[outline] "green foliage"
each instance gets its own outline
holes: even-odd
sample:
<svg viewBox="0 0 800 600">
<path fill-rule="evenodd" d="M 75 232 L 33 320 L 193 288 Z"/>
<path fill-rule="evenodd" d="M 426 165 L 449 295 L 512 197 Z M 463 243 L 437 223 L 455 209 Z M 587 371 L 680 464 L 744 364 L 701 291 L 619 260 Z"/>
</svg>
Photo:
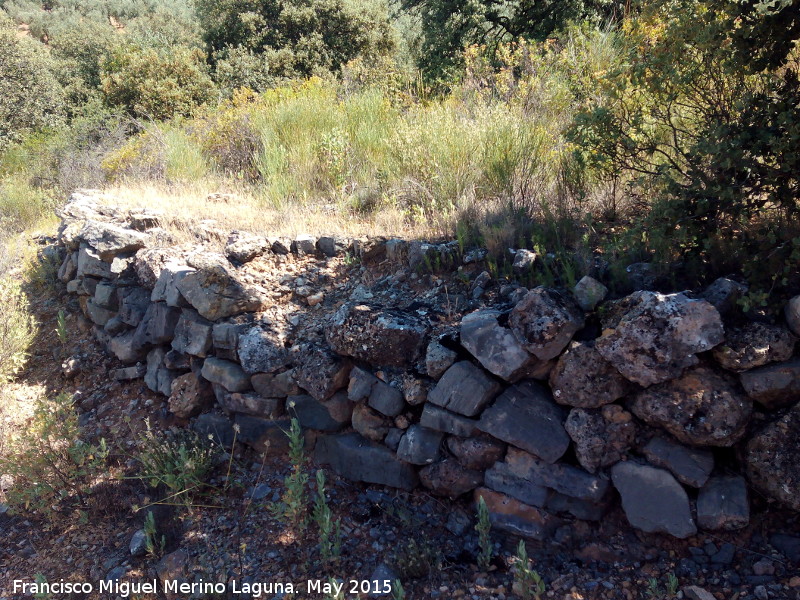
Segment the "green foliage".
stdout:
<svg viewBox="0 0 800 600">
<path fill-rule="evenodd" d="M 0 279 L 0 296 L 3 300 L 0 304 L 0 384 L 9 380 L 22 368 L 27 357 L 27 351 L 35 336 L 36 330 L 35 322 L 29 311 L 27 302 L 18 280 L 4 274 Z"/>
<path fill-rule="evenodd" d="M 78 419 L 69 395 L 61 394 L 51 399 L 40 399 L 36 404 L 30 424 L 16 439 L 10 440 L 9 446 L 0 456 L 0 471 L 11 476 L 13 485 L 6 493 L 7 502 L 12 509 L 47 514 L 61 502 L 77 501 L 80 506 L 86 506 L 86 498 L 91 486 L 102 473 L 107 453 L 104 439 L 97 445 L 90 444 L 82 440 Z"/>
<path fill-rule="evenodd" d="M 652 600 L 670 600 L 676 597 L 678 591 L 679 583 L 674 573 L 669 573 L 667 579 L 666 584 L 663 588 L 657 578 L 650 578 L 648 581 L 647 588 L 645 592 L 648 598 Z"/>
<path fill-rule="evenodd" d="M 148 420 L 146 426 L 137 441 L 137 453 L 135 457 L 139 465 L 139 477 L 152 488 L 166 492 L 164 503 L 190 506 L 193 499 L 203 490 L 210 475 L 218 461 L 220 450 L 212 441 L 201 436 L 189 429 L 177 429 L 164 432 L 153 431 Z"/>
<path fill-rule="evenodd" d="M 304 443 L 303 433 L 297 418 L 292 418 L 290 428 L 286 433 L 290 443 L 289 456 L 292 472 L 284 478 L 284 484 L 285 490 L 280 502 L 270 507 L 273 516 L 291 526 L 298 532 L 304 532 L 307 526 L 307 509 L 306 488 L 308 481 L 308 476 L 304 470 L 306 460 L 303 447 Z M 335 533 L 331 527 L 328 534 Z M 330 544 L 336 543 L 334 538 Z"/>
<path fill-rule="evenodd" d="M 406 596 L 405 591 L 400 580 L 395 580 L 392 585 L 392 600 L 405 600 Z"/>
<path fill-rule="evenodd" d="M 437 572 L 441 565 L 442 561 L 441 553 L 431 541 L 422 535 L 419 540 L 412 535 L 407 537 L 405 541 L 400 542 L 394 553 L 392 562 L 398 573 L 402 578 L 417 579 L 424 578 L 432 572 Z"/>
<path fill-rule="evenodd" d="M 470 2 L 460 2 L 456 0 L 403 0 L 403 6 L 420 17 L 423 31 L 421 52 L 421 66 L 430 77 L 451 80 L 463 62 L 463 52 L 469 45 L 482 46 L 491 56 L 502 44 L 525 39 L 544 39 L 574 20 L 593 19 L 598 22 L 621 17 L 628 3 L 614 0 L 506 0 L 499 2 L 492 0 L 474 0 Z"/>
<path fill-rule="evenodd" d="M 338 72 L 345 63 L 359 55 L 376 55 L 390 51 L 393 46 L 392 32 L 389 26 L 387 6 L 379 0 L 356 2 L 352 0 L 197 0 L 197 7 L 209 53 L 218 60 L 241 60 L 250 53 L 263 56 L 264 67 L 259 70 L 273 78 L 306 77 L 322 71 Z"/>
<path fill-rule="evenodd" d="M 4 16 L 0 12 L 0 153 L 12 142 L 18 141 L 31 131 L 60 125 L 64 119 L 64 91 L 55 75 L 57 67 L 48 50 L 43 44 L 27 38 L 18 39 Z"/>
<path fill-rule="evenodd" d="M 486 571 L 490 566 L 494 554 L 494 547 L 491 538 L 491 523 L 488 508 L 483 497 L 480 497 L 477 503 L 477 521 L 475 528 L 479 536 L 479 544 L 480 552 L 478 558 L 478 566 Z"/>
<path fill-rule="evenodd" d="M 325 495 L 325 474 L 321 469 L 316 472 L 317 493 L 313 513 L 313 518 L 319 529 L 319 535 L 320 555 L 323 563 L 334 561 L 341 555 L 341 522 L 338 518 L 334 520 Z"/>
<path fill-rule="evenodd" d="M 166 543 L 166 536 L 163 535 L 159 538 L 154 516 L 152 511 L 148 511 L 147 515 L 144 522 L 145 544 L 145 550 L 151 559 L 158 559 L 164 554 Z"/>
<path fill-rule="evenodd" d="M 139 45 L 132 43 L 121 46 L 104 59 L 101 66 L 102 90 L 108 105 L 123 108 L 135 116 L 159 120 L 179 115 L 188 115 L 199 106 L 212 98 L 215 89 L 206 67 L 203 54 L 199 50 L 182 47 L 158 48 Z"/>
<path fill-rule="evenodd" d="M 606 93 L 577 119 L 573 137 L 586 151 L 583 156 L 593 168 L 610 178 L 631 182 L 631 193 L 654 197 L 653 208 L 638 228 L 638 252 L 651 255 L 666 273 L 678 260 L 687 283 L 742 269 L 756 290 L 773 290 L 776 302 L 800 289 L 797 277 L 798 257 L 792 240 L 798 237 L 797 217 L 800 164 L 793 149 L 800 137 L 800 85 L 797 64 L 790 54 L 793 33 L 772 30 L 767 23 L 786 22 L 790 32 L 798 28 L 795 2 L 764 3 L 763 10 L 752 3 L 714 2 L 707 0 L 658 0 L 648 5 L 639 18 L 628 24 L 625 65 L 608 73 Z M 759 37 L 764 52 L 746 52 L 751 43 L 743 38 L 741 26 Z"/>
<path fill-rule="evenodd" d="M 68 335 L 67 330 L 66 319 L 64 311 L 60 309 L 57 318 L 57 326 L 55 330 L 58 336 L 60 342 L 62 346 L 65 346 L 68 340 Z"/>
<path fill-rule="evenodd" d="M 514 580 L 513 591 L 523 600 L 540 600 L 547 588 L 538 572 L 530 567 L 527 552 L 524 541 L 520 539 L 517 549 L 516 562 L 514 566 Z"/>
</svg>

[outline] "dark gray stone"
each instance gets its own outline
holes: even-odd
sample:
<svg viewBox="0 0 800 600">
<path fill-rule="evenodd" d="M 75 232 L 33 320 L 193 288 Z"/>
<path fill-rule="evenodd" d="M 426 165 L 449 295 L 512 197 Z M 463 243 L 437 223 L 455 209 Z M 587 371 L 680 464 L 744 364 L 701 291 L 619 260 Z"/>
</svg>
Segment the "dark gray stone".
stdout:
<svg viewBox="0 0 800 600">
<path fill-rule="evenodd" d="M 289 450 L 289 438 L 287 434 L 291 425 L 288 420 L 269 420 L 247 415 L 237 414 L 234 423 L 239 426 L 239 432 L 236 439 L 251 447 L 259 453 L 274 456 L 282 456 Z"/>
<path fill-rule="evenodd" d="M 563 426 L 564 416 L 562 409 L 552 401 L 550 394 L 544 387 L 532 382 L 526 382 L 509 387 L 492 406 L 485 410 L 479 422 L 479 429 L 501 440 L 530 452 L 547 462 L 555 462 L 564 454 L 569 446 L 570 440 Z"/>
<path fill-rule="evenodd" d="M 146 312 L 150 304 L 150 295 L 147 290 L 140 287 L 120 288 L 120 295 L 119 318 L 126 324 L 133 327 L 137 327 L 140 323 Z"/>
<path fill-rule="evenodd" d="M 380 380 L 369 372 L 359 367 L 355 367 L 351 370 L 348 388 L 348 398 L 353 402 L 364 402 L 368 400 L 372 392 L 373 388 Z"/>
<path fill-rule="evenodd" d="M 482 471 L 490 467 L 497 461 L 502 460 L 506 450 L 505 444 L 489 436 L 480 435 L 473 437 L 449 437 L 446 443 L 448 450 L 465 468 Z"/>
<path fill-rule="evenodd" d="M 104 327 L 104 331 L 111 336 L 116 336 L 122 333 L 128 329 L 127 325 L 117 315 L 108 321 Z"/>
<path fill-rule="evenodd" d="M 231 420 L 223 415 L 209 413 L 198 416 L 191 428 L 203 437 L 211 436 L 213 441 L 226 448 L 230 448 L 233 444 L 234 436 L 233 424 Z"/>
<path fill-rule="evenodd" d="M 714 467 L 714 460 L 713 455 L 709 450 L 687 447 L 675 441 L 657 435 L 648 442 L 643 451 L 649 462 L 656 466 L 668 469 L 681 482 L 696 488 L 700 488 L 706 483 Z"/>
<path fill-rule="evenodd" d="M 123 363 L 128 364 L 136 363 L 142 360 L 146 357 L 147 351 L 139 346 L 135 341 L 135 330 L 130 330 L 118 335 L 110 338 L 107 343 L 108 350 Z"/>
<path fill-rule="evenodd" d="M 668 471 L 629 461 L 618 463 L 612 467 L 611 472 L 614 485 L 621 495 L 623 508 L 630 524 L 646 532 L 654 532 L 667 533 L 679 538 L 686 538 L 695 534 L 697 529 L 692 518 L 690 505 L 686 492 Z"/>
<path fill-rule="evenodd" d="M 377 381 L 372 388 L 368 403 L 370 407 L 387 416 L 393 417 L 399 415 L 406 406 L 405 400 L 401 391 L 381 381 Z"/>
<path fill-rule="evenodd" d="M 90 248 L 86 247 L 81 247 L 78 253 L 77 270 L 76 278 L 80 278 L 88 276 L 104 279 L 110 279 L 112 275 L 109 263 L 103 261 L 97 253 Z"/>
<path fill-rule="evenodd" d="M 697 502 L 697 521 L 700 528 L 708 530 L 735 530 L 744 528 L 749 524 L 750 516 L 747 488 L 744 478 L 737 476 L 719 476 L 710 478 L 699 492 Z"/>
<path fill-rule="evenodd" d="M 439 458 L 440 452 L 440 448 L 443 437 L 443 433 L 429 429 L 419 425 L 411 425 L 402 438 L 398 447 L 397 456 L 401 459 L 413 464 L 422 465 L 430 464 L 434 462 Z"/>
<path fill-rule="evenodd" d="M 768 410 L 774 410 L 790 406 L 800 400 L 800 358 L 795 358 L 786 362 L 766 366 L 748 371 L 740 374 L 740 380 L 743 388 L 750 398 L 756 401 Z"/>
<path fill-rule="evenodd" d="M 384 446 L 372 443 L 354 432 L 332 436 L 324 436 L 318 439 L 315 450 L 315 458 L 317 462 L 329 464 L 340 475 L 351 480 L 384 485 L 409 490 L 413 489 L 418 484 L 418 476 L 413 466 L 398 459 L 394 453 Z"/>
<path fill-rule="evenodd" d="M 241 392 L 250 389 L 250 378 L 242 369 L 238 364 L 213 357 L 209 357 L 204 361 L 202 369 L 202 374 L 204 378 L 213 383 L 217 383 L 221 385 L 230 392 Z"/>
<path fill-rule="evenodd" d="M 480 413 L 486 405 L 494 399 L 501 389 L 500 384 L 488 376 L 479 368 L 467 361 L 461 361 L 451 366 L 428 395 L 428 402 L 441 407 L 468 417 L 474 416 Z"/>
<path fill-rule="evenodd" d="M 183 296 L 177 287 L 179 282 L 189 274 L 196 270 L 180 262 L 170 262 L 162 266 L 160 273 L 151 293 L 150 298 L 152 302 L 163 302 L 172 307 L 188 307 L 189 303 Z"/>
<path fill-rule="evenodd" d="M 500 325 L 498 319 L 501 315 L 500 311 L 489 309 L 483 309 L 467 315 L 461 321 L 460 335 L 461 343 L 481 364 L 485 369 L 503 379 L 512 383 L 524 378 L 545 378 L 552 366 L 529 353 L 517 340 L 510 330 Z"/>
<path fill-rule="evenodd" d="M 103 308 L 116 312 L 119 308 L 119 304 L 117 290 L 117 286 L 111 283 L 105 282 L 99 282 L 95 288 L 94 299 L 95 304 Z"/>
<path fill-rule="evenodd" d="M 127 381 L 144 377 L 147 369 L 145 364 L 138 364 L 133 366 L 117 369 L 110 371 L 110 374 L 112 378 L 118 381 Z"/>
<path fill-rule="evenodd" d="M 607 494 L 604 500 L 594 502 L 571 497 L 557 492 L 551 492 L 547 498 L 546 507 L 548 511 L 558 514 L 568 513 L 578 519 L 589 521 L 600 521 L 608 513 L 612 506 L 613 494 Z"/>
<path fill-rule="evenodd" d="M 352 403 L 342 394 L 336 394 L 328 401 L 319 401 L 308 395 L 298 395 L 289 397 L 286 404 L 288 413 L 296 417 L 302 427 L 327 432 L 336 432 L 350 424 L 353 408 Z"/>
<path fill-rule="evenodd" d="M 432 378 L 437 379 L 449 369 L 457 359 L 457 353 L 441 345 L 438 341 L 434 340 L 427 347 L 425 360 L 426 372 Z"/>
<path fill-rule="evenodd" d="M 294 395 L 299 395 L 300 391 L 299 387 L 295 381 L 293 371 L 289 370 L 276 374 L 256 374 L 251 377 L 251 382 L 253 387 L 261 396 L 268 397 L 283 398 Z"/>
<path fill-rule="evenodd" d="M 384 439 L 383 443 L 389 448 L 393 451 L 396 452 L 398 448 L 405 431 L 395 427 L 396 428 L 390 428 Z"/>
<path fill-rule="evenodd" d="M 748 290 L 747 286 L 724 277 L 716 280 L 706 288 L 702 294 L 702 297 L 714 306 L 718 311 L 723 316 L 733 312 L 737 307 L 737 302 Z"/>
<path fill-rule="evenodd" d="M 184 309 L 182 312 L 174 331 L 174 338 L 172 341 L 172 348 L 179 352 L 200 357 L 206 357 L 212 346 L 212 323 L 201 316 L 191 309 Z"/>
<path fill-rule="evenodd" d="M 175 350 L 169 350 L 164 357 L 164 364 L 168 369 L 183 370 L 185 371 L 191 369 L 191 361 L 189 356 Z"/>
<path fill-rule="evenodd" d="M 745 465 L 748 478 L 753 485 L 767 496 L 776 500 L 795 511 L 800 511 L 800 445 L 797 441 L 800 437 L 800 404 L 797 404 L 786 412 L 781 418 L 768 424 L 754 434 L 745 446 Z"/>
<path fill-rule="evenodd" d="M 513 334 L 523 347 L 542 361 L 550 360 L 558 356 L 568 344 L 573 336 L 584 324 L 584 315 L 573 296 L 551 288 L 539 287 L 528 292 L 515 306 L 509 318 L 509 326 Z"/>
<path fill-rule="evenodd" d="M 503 462 L 499 462 L 485 472 L 485 486 L 493 490 L 508 495 L 531 506 L 544 507 L 547 501 L 549 490 L 544 486 L 535 484 L 519 476 L 512 471 L 509 465 Z"/>
<path fill-rule="evenodd" d="M 173 338 L 176 327 L 181 315 L 180 309 L 170 307 L 163 303 L 151 303 L 136 330 L 134 336 L 134 343 L 142 347 L 154 346 L 170 342 Z"/>
<path fill-rule="evenodd" d="M 86 303 L 86 313 L 90 320 L 103 328 L 110 320 L 116 316 L 115 312 L 102 307 L 96 304 L 94 300 L 90 298 Z"/>
<path fill-rule="evenodd" d="M 426 403 L 423 409 L 420 424 L 428 428 L 464 437 L 471 436 L 476 430 L 478 425 L 478 421 L 453 413 L 429 403 Z"/>
</svg>

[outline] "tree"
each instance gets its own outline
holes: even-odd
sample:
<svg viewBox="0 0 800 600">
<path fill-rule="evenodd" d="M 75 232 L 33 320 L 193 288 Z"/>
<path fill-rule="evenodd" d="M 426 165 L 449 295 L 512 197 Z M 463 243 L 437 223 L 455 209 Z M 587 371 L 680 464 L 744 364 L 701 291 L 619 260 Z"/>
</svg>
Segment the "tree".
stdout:
<svg viewBox="0 0 800 600">
<path fill-rule="evenodd" d="M 9 143 L 20 140 L 28 132 L 61 124 L 64 118 L 63 101 L 63 90 L 54 74 L 56 65 L 47 48 L 37 41 L 27 38 L 17 39 L 10 22 L 0 16 L 0 151 Z"/>
<path fill-rule="evenodd" d="M 421 54 L 421 67 L 431 77 L 445 78 L 461 65 L 461 55 L 466 47 L 474 44 L 488 47 L 491 52 L 500 43 L 514 41 L 521 38 L 542 40 L 571 21 L 589 18 L 605 20 L 621 16 L 627 2 L 615 0 L 402 0 L 402 7 L 418 15 L 421 21 L 423 34 Z"/>
<path fill-rule="evenodd" d="M 127 43 L 115 50 L 103 61 L 101 74 L 102 88 L 107 104 L 113 107 L 122 107 L 134 115 L 157 119 L 167 119 L 177 115 L 188 115 L 198 106 L 210 100 L 214 92 L 214 87 L 204 61 L 204 55 L 200 50 L 182 47 L 164 48 L 145 47 Z"/>
<path fill-rule="evenodd" d="M 379 0 L 360 2 L 356 0 L 197 0 L 197 6 L 210 56 L 224 60 L 234 56 L 238 59 L 249 54 L 262 56 L 272 77 L 307 77 L 321 70 L 337 73 L 345 63 L 360 55 L 375 55 L 389 52 L 394 44 L 386 5 Z"/>
</svg>

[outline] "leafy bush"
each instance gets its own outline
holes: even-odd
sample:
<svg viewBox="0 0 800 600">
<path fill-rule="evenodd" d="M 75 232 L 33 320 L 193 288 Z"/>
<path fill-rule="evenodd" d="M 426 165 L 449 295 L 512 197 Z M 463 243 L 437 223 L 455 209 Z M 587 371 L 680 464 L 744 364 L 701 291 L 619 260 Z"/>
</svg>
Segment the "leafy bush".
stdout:
<svg viewBox="0 0 800 600">
<path fill-rule="evenodd" d="M 113 51 L 103 62 L 101 68 L 102 89 L 107 103 L 111 106 L 121 107 L 136 116 L 159 120 L 166 119 L 179 115 L 188 115 L 197 107 L 211 99 L 215 88 L 205 65 L 203 53 L 198 50 L 183 47 L 159 48 L 128 44 Z"/>
<path fill-rule="evenodd" d="M 13 478 L 13 485 L 6 493 L 6 500 L 13 509 L 45 513 L 60 502 L 75 500 L 82 506 L 86 506 L 86 497 L 95 479 L 101 475 L 107 454 L 104 439 L 96 446 L 82 440 L 78 420 L 69 395 L 61 394 L 52 399 L 42 399 L 37 402 L 31 422 L 19 437 L 10 441 L 9 446 L 0 457 L 0 470 Z"/>
<path fill-rule="evenodd" d="M 275 78 L 306 77 L 322 71 L 338 72 L 345 63 L 359 55 L 376 55 L 390 51 L 394 42 L 388 20 L 387 6 L 379 0 L 357 2 L 350 0 L 198 0 L 197 7 L 210 55 L 229 59 L 233 57 L 242 58 L 250 52 L 263 56 L 267 66 L 263 71 Z"/>
<path fill-rule="evenodd" d="M 64 92 L 55 75 L 57 68 L 46 47 L 40 43 L 28 38 L 18 39 L 6 18 L 0 12 L 0 152 L 11 143 L 22 139 L 26 133 L 48 127 L 55 127 L 64 121 Z"/>
<path fill-rule="evenodd" d="M 28 349 L 34 338 L 36 331 L 35 323 L 28 310 L 27 301 L 22 291 L 20 283 L 8 275 L 1 275 L 0 280 L 0 297 L 4 298 L 0 306 L 0 384 L 7 381 L 17 373 L 24 364 Z"/>
<path fill-rule="evenodd" d="M 640 17 L 628 25 L 625 64 L 609 73 L 605 95 L 577 119 L 573 137 L 586 151 L 583 157 L 600 173 L 632 183 L 632 194 L 654 197 L 654 206 L 630 240 L 639 253 L 654 258 L 664 271 L 674 272 L 677 260 L 688 283 L 743 269 L 755 291 L 772 290 L 776 300 L 800 289 L 800 228 L 797 223 L 800 163 L 793 149 L 800 137 L 800 89 L 798 65 L 790 54 L 792 46 L 785 31 L 764 26 L 769 23 L 782 22 L 797 33 L 797 3 L 783 2 L 761 5 L 700 0 L 659 0 L 648 5 Z M 741 27 L 761 35 L 761 45 L 769 51 L 746 53 L 753 43 L 741 36 Z"/>
</svg>

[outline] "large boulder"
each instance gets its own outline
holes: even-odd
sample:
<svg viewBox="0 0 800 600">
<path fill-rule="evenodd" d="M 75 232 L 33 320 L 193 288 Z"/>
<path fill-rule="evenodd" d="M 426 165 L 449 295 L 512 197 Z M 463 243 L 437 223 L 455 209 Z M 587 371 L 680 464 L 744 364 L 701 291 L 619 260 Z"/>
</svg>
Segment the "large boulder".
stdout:
<svg viewBox="0 0 800 600">
<path fill-rule="evenodd" d="M 624 511 L 631 525 L 646 532 L 666 533 L 679 538 L 686 538 L 695 534 L 697 529 L 693 520 L 689 500 L 685 490 L 668 471 L 630 461 L 617 463 L 611 470 L 613 484 L 620 494 Z"/>
<path fill-rule="evenodd" d="M 538 287 L 528 292 L 515 306 L 509 318 L 509 326 L 515 337 L 526 350 L 541 360 L 546 361 L 557 357 L 571 340 L 573 335 L 584 326 L 584 313 L 571 295 L 550 288 Z"/>
<path fill-rule="evenodd" d="M 462 319 L 460 332 L 461 344 L 490 372 L 512 383 L 524 378 L 545 378 L 552 365 L 546 361 L 540 360 L 525 349 L 517 340 L 510 330 L 500 325 L 498 319 L 501 315 L 500 311 L 485 309 L 468 314 Z"/>
<path fill-rule="evenodd" d="M 645 389 L 635 395 L 631 403 L 631 409 L 635 415 L 650 425 L 662 428 L 684 443 L 695 446 L 731 446 L 741 439 L 745 432 L 752 412 L 752 401 L 740 391 L 735 379 L 726 374 L 716 372 L 706 367 L 698 367 L 688 371 L 680 378 Z"/>
<path fill-rule="evenodd" d="M 591 473 L 595 473 L 598 469 L 612 465 L 623 459 L 632 445 L 636 435 L 636 428 L 631 414 L 618 405 L 607 405 L 599 409 L 588 409 L 576 408 L 571 411 L 565 423 L 565 429 L 574 443 L 576 457 L 581 466 Z"/>
<path fill-rule="evenodd" d="M 365 305 L 356 305 L 349 303 L 344 305 L 336 312 L 325 330 L 326 339 L 332 348 L 339 354 L 352 357 L 375 366 L 407 367 L 414 364 L 420 357 L 424 349 L 429 329 L 428 325 L 412 314 L 395 312 Z"/>
<path fill-rule="evenodd" d="M 724 338 L 723 325 L 718 311 L 707 301 L 690 299 L 681 293 L 666 295 L 655 292 L 639 291 L 621 300 L 615 308 L 603 334 L 596 342 L 597 351 L 628 379 L 645 387 L 672 379 L 681 375 L 685 369 L 698 363 L 697 353 L 709 350 L 722 342 Z"/>
<path fill-rule="evenodd" d="M 748 396 L 769 410 L 775 410 L 789 406 L 800 400 L 800 358 L 796 358 L 786 362 L 764 366 L 760 368 L 745 372 L 740 375 L 740 380 L 743 387 Z"/>
<path fill-rule="evenodd" d="M 793 355 L 796 339 L 788 330 L 776 325 L 754 322 L 749 322 L 742 326 L 729 329 L 726 333 L 725 342 L 714 348 L 713 354 L 718 363 L 723 367 L 729 370 L 738 372 L 753 369 L 774 362 L 786 361 Z"/>
<path fill-rule="evenodd" d="M 560 358 L 550 374 L 550 385 L 555 401 L 560 404 L 584 408 L 596 408 L 614 401 L 622 397 L 630 390 L 631 386 L 627 379 L 600 355 L 592 343 L 582 343 L 574 342 Z"/>
<path fill-rule="evenodd" d="M 231 270 L 218 263 L 210 263 L 187 274 L 178 282 L 176 286 L 185 299 L 204 317 L 213 321 L 246 312 L 256 312 L 263 309 L 267 304 L 267 298 L 264 294 L 240 281 Z"/>
<path fill-rule="evenodd" d="M 800 511 L 800 444 L 796 443 L 800 435 L 800 404 L 795 406 L 781 418 L 769 424 L 753 436 L 746 445 L 745 456 L 746 473 L 752 484 L 766 495 L 777 500 L 794 511 Z"/>
<path fill-rule="evenodd" d="M 533 382 L 524 382 L 510 387 L 501 395 L 493 405 L 484 411 L 478 425 L 479 429 L 501 440 L 530 452 L 547 462 L 553 463 L 563 455 L 569 446 L 570 440 L 563 426 L 564 416 L 563 409 L 553 402 L 549 392 L 544 387 Z"/>
<path fill-rule="evenodd" d="M 418 476 L 413 466 L 398 459 L 393 452 L 384 446 L 370 442 L 356 433 L 348 433 L 334 436 L 324 436 L 318 439 L 315 448 L 315 460 L 320 463 L 328 464 L 341 476 L 351 480 L 384 485 L 409 490 L 413 489 L 418 484 Z"/>
<path fill-rule="evenodd" d="M 502 387 L 478 367 L 467 361 L 461 361 L 451 366 L 428 395 L 428 402 L 435 405 L 463 415 L 469 417 L 479 414 L 487 404 L 495 398 Z"/>
</svg>

